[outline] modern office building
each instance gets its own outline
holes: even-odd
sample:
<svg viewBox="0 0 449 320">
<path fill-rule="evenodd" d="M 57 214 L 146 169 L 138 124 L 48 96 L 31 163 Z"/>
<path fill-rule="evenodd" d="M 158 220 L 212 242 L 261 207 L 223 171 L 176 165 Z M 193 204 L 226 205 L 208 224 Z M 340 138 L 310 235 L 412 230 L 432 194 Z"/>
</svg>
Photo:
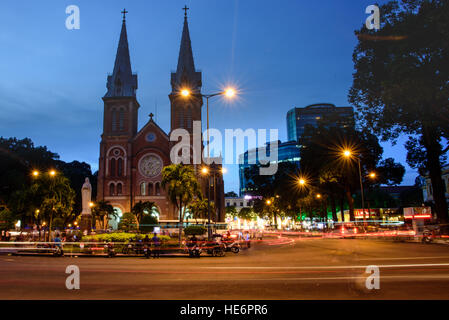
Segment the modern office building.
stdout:
<svg viewBox="0 0 449 320">
<path fill-rule="evenodd" d="M 335 105 L 327 103 L 323 103 L 319 104 L 315 104 L 302 108 L 294 108 L 288 111 L 287 116 L 287 125 L 288 141 L 292 140 L 299 141 L 307 125 L 317 126 L 318 122 L 324 118 L 328 117 L 334 121 L 336 125 L 345 126 L 354 125 L 354 113 L 352 107 L 336 107 Z"/>
<path fill-rule="evenodd" d="M 260 164 L 259 160 L 261 153 L 266 151 L 264 150 L 269 150 L 270 143 L 266 143 L 266 148 L 254 148 L 247 151 L 243 154 L 239 155 L 239 175 L 240 187 L 239 192 L 241 197 L 248 194 L 251 194 L 253 190 L 249 186 L 250 182 L 245 176 L 245 169 L 252 166 L 256 166 Z M 277 163 L 286 162 L 293 162 L 299 169 L 300 155 L 300 147 L 296 141 L 290 141 L 282 143 L 278 140 L 278 158 Z"/>
</svg>

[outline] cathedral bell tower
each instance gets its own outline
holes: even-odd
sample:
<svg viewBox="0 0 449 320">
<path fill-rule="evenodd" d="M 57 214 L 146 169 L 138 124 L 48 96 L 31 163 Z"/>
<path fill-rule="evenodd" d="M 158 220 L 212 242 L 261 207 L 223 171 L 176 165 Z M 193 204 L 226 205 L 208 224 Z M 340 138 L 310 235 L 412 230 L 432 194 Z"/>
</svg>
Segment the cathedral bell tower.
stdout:
<svg viewBox="0 0 449 320">
<path fill-rule="evenodd" d="M 107 77 L 107 92 L 103 98 L 104 104 L 104 118 L 103 135 L 108 136 L 124 136 L 133 137 L 137 132 L 137 117 L 139 105 L 136 100 L 137 80 L 137 75 L 132 73 L 127 36 L 125 14 L 128 12 L 124 9 L 121 33 L 114 66 L 113 73 Z"/>
<path fill-rule="evenodd" d="M 126 25 L 126 10 L 122 11 L 123 16 L 121 32 L 112 75 L 107 76 L 107 92 L 103 98 L 104 106 L 103 131 L 101 136 L 100 151 L 98 185 L 98 200 L 106 200 L 117 205 L 122 210 L 129 211 L 132 204 L 132 200 L 122 200 L 125 199 L 132 199 L 131 162 L 132 146 L 131 142 L 137 133 L 139 103 L 136 98 L 137 82 L 137 75 L 132 73 L 128 43 Z"/>
<path fill-rule="evenodd" d="M 193 121 L 201 121 L 201 109 L 203 102 L 201 94 L 202 78 L 201 72 L 197 72 L 195 68 L 190 37 L 187 16 L 188 7 L 185 7 L 184 23 L 176 72 L 171 74 L 171 84 L 172 90 L 169 96 L 171 104 L 171 131 L 181 127 L 191 133 L 193 132 Z M 183 96 L 182 94 L 183 90 L 188 90 L 189 96 Z"/>
</svg>

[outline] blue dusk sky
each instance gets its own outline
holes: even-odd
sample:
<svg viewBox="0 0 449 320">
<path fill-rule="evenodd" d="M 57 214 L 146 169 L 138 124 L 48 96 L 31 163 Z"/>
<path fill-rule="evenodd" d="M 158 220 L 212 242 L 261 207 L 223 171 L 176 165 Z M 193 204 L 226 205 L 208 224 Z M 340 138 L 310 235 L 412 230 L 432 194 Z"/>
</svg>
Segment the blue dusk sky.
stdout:
<svg viewBox="0 0 449 320">
<path fill-rule="evenodd" d="M 224 132 L 225 128 L 279 129 L 279 140 L 287 140 L 286 113 L 292 108 L 323 102 L 333 103 L 338 106 L 348 106 L 348 91 L 352 83 L 353 64 L 352 53 L 356 43 L 354 31 L 363 25 L 367 16 L 364 9 L 374 1 L 335 0 L 313 1 L 291 0 L 276 1 L 254 0 L 169 0 L 96 1 L 86 0 L 48 0 L 44 1 L 4 0 L 1 7 L 0 32 L 0 135 L 6 137 L 30 138 L 38 145 L 44 145 L 61 156 L 64 161 L 78 160 L 88 162 L 94 171 L 98 169 L 99 145 L 103 119 L 103 103 L 101 98 L 106 92 L 106 77 L 112 72 L 121 26 L 121 11 L 125 6 L 128 11 L 127 26 L 132 68 L 138 75 L 139 88 L 137 98 L 141 106 L 139 114 L 139 129 L 146 123 L 150 112 L 155 113 L 157 122 L 165 131 L 169 132 L 170 108 L 168 96 L 171 90 L 169 73 L 176 69 L 183 22 L 182 6 L 188 5 L 189 26 L 196 67 L 203 73 L 203 93 L 215 92 L 228 84 L 235 84 L 239 90 L 239 99 L 232 104 L 217 98 L 211 101 L 211 126 Z M 405 165 L 404 136 L 395 147 L 389 142 L 383 144 L 385 157 L 391 157 Z M 66 8 L 69 4 L 80 7 L 80 30 L 66 30 Z M 229 166 L 225 181 L 225 191 L 238 191 L 239 183 L 237 165 Z M 406 165 L 407 171 L 403 184 L 413 184 L 417 173 Z"/>
</svg>

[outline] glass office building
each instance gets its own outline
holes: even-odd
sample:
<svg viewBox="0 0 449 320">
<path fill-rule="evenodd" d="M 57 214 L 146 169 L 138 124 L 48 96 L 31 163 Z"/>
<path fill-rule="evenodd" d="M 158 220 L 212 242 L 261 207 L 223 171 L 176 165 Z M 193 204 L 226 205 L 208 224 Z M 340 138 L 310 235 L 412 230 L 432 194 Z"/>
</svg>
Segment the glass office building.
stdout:
<svg viewBox="0 0 449 320">
<path fill-rule="evenodd" d="M 246 168 L 248 168 L 252 166 L 256 166 L 260 164 L 259 159 L 261 152 L 267 151 L 268 153 L 270 143 L 266 143 L 266 149 L 254 148 L 247 151 L 243 154 L 239 155 L 239 176 L 240 188 L 239 192 L 241 197 L 247 194 L 251 194 L 253 190 L 251 189 L 249 185 L 251 181 L 247 180 L 244 173 Z M 290 141 L 282 143 L 278 140 L 278 158 L 277 163 L 286 162 L 293 162 L 299 169 L 300 159 L 300 147 L 296 141 Z"/>
<path fill-rule="evenodd" d="M 336 107 L 335 105 L 326 103 L 315 104 L 302 108 L 294 108 L 288 111 L 287 116 L 287 132 L 289 141 L 294 140 L 299 142 L 307 124 L 308 125 L 317 126 L 318 122 L 325 117 L 334 117 L 336 120 L 336 125 L 343 126 L 354 125 L 354 112 L 352 107 Z"/>
</svg>

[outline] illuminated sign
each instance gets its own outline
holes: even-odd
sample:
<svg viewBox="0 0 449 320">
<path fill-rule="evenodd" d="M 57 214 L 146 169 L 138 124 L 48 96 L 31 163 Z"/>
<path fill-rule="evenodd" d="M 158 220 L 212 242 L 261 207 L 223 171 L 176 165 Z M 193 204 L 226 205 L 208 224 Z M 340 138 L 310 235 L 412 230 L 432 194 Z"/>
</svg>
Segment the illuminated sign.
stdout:
<svg viewBox="0 0 449 320">
<path fill-rule="evenodd" d="M 404 218 L 407 219 L 430 219 L 432 218 L 431 209 L 430 207 L 411 207 L 407 208 L 404 208 Z"/>
</svg>

